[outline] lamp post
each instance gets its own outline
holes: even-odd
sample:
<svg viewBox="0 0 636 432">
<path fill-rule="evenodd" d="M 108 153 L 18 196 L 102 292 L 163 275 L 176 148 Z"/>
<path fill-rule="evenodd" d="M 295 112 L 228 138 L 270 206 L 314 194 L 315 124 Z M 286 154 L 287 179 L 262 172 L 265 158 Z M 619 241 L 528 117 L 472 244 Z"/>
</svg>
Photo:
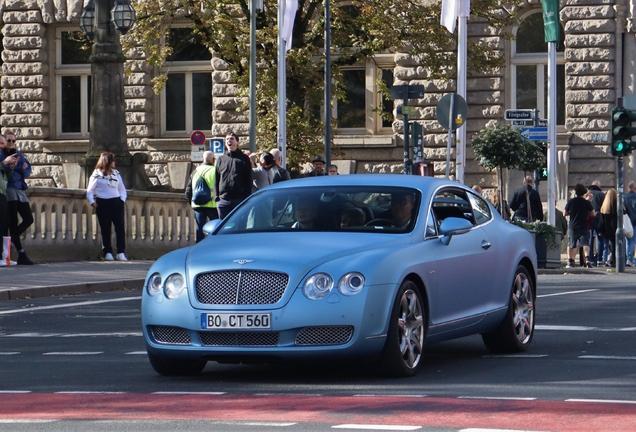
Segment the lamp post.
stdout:
<svg viewBox="0 0 636 432">
<path fill-rule="evenodd" d="M 143 165 L 148 160 L 148 156 L 141 153 L 133 155 L 128 151 L 125 111 L 124 86 L 124 59 L 119 33 L 126 34 L 134 24 L 137 15 L 128 0 L 89 0 L 80 16 L 80 28 L 90 39 L 94 39 L 90 60 L 91 66 L 91 101 L 89 125 L 90 129 L 89 149 L 82 162 L 85 169 L 85 181 L 87 180 L 101 153 L 105 151 L 113 153 L 126 187 L 136 189 L 147 190 L 152 186 L 146 175 Z"/>
</svg>

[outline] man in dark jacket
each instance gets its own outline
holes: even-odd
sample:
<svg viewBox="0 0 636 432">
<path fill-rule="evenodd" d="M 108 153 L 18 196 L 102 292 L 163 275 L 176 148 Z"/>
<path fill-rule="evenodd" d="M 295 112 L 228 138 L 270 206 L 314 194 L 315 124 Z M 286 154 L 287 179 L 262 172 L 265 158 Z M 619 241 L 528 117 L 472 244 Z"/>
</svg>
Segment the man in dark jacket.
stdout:
<svg viewBox="0 0 636 432">
<path fill-rule="evenodd" d="M 606 239 L 602 236 L 599 236 L 595 226 L 597 226 L 599 222 L 593 222 L 591 231 L 589 244 L 590 248 L 590 260 L 594 266 L 603 264 L 607 260 L 608 246 Z M 588 191 L 592 194 L 592 198 L 591 202 L 596 214 L 596 220 L 600 219 L 600 209 L 604 199 L 605 195 L 601 188 L 601 184 L 599 180 L 596 180 L 588 187 Z"/>
<path fill-rule="evenodd" d="M 568 229 L 568 262 L 565 268 L 570 268 L 574 267 L 574 259 L 579 246 L 582 246 L 585 257 L 584 265 L 587 267 L 592 267 L 589 257 L 589 230 L 587 224 L 588 217 L 595 217 L 595 212 L 591 203 L 583 197 L 587 192 L 587 188 L 581 184 L 577 184 L 574 189 L 576 196 L 568 201 L 565 207 L 564 215 L 570 217 Z"/>
<path fill-rule="evenodd" d="M 268 152 L 274 156 L 275 166 L 272 168 L 273 172 L 273 179 L 272 183 L 277 183 L 283 181 L 290 180 L 290 174 L 288 170 L 282 167 L 282 156 L 280 150 L 276 148 L 277 149 L 273 149 Z"/>
<path fill-rule="evenodd" d="M 533 180 L 532 176 L 526 176 L 523 182 L 523 186 L 516 190 L 510 203 L 510 207 L 514 212 L 514 217 L 525 222 L 543 221 L 543 211 L 541 199 L 539 193 L 533 187 Z M 530 214 L 528 211 L 528 203 L 530 206 Z"/>
<path fill-rule="evenodd" d="M 225 154 L 217 158 L 215 168 L 214 196 L 217 202 L 217 209 L 220 219 L 224 218 L 239 204 L 251 194 L 252 188 L 252 166 L 249 157 L 239 149 L 239 137 L 234 133 L 229 133 L 226 137 L 225 145 L 227 150 Z"/>
</svg>

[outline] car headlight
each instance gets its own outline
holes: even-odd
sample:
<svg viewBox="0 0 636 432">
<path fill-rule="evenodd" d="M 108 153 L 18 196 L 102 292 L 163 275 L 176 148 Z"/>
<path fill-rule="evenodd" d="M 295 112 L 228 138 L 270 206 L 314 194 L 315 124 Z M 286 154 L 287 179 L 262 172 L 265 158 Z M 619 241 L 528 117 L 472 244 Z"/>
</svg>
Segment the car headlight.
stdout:
<svg viewBox="0 0 636 432">
<path fill-rule="evenodd" d="M 333 278 L 329 275 L 325 273 L 318 273 L 308 278 L 304 285 L 303 290 L 306 297 L 313 300 L 323 299 L 332 289 L 334 285 Z"/>
<path fill-rule="evenodd" d="M 150 296 L 154 296 L 161 292 L 162 280 L 160 273 L 153 273 L 148 280 L 147 291 Z"/>
<path fill-rule="evenodd" d="M 184 290 L 186 286 L 184 277 L 180 273 L 176 273 L 169 276 L 166 280 L 164 286 L 164 295 L 169 299 L 173 299 L 179 296 Z"/>
<path fill-rule="evenodd" d="M 356 272 L 352 272 L 344 275 L 340 280 L 338 284 L 338 289 L 343 295 L 350 296 L 354 295 L 360 292 L 364 286 L 365 280 L 364 276 L 360 273 Z"/>
</svg>

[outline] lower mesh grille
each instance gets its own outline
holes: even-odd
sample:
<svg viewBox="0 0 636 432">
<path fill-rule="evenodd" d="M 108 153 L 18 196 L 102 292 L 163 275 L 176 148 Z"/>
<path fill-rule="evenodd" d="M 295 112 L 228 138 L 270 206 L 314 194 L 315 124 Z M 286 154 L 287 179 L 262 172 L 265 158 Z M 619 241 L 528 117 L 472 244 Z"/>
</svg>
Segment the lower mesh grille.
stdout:
<svg viewBox="0 0 636 432">
<path fill-rule="evenodd" d="M 178 327 L 160 326 L 152 326 L 150 329 L 152 336 L 156 342 L 162 344 L 185 345 L 191 345 L 191 339 L 189 334 L 187 330 Z"/>
<path fill-rule="evenodd" d="M 200 332 L 199 335 L 202 346 L 278 346 L 279 333 L 277 332 Z"/>
<path fill-rule="evenodd" d="M 335 326 L 333 327 L 307 327 L 302 329 L 297 335 L 295 341 L 295 345 L 338 345 L 347 343 L 351 339 L 353 332 L 353 326 Z"/>
</svg>

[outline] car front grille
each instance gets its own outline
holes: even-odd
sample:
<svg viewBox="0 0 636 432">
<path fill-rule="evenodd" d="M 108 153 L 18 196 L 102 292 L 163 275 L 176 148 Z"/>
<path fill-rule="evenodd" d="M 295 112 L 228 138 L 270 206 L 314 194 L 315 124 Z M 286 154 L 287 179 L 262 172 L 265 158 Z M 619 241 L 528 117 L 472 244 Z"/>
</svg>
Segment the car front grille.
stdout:
<svg viewBox="0 0 636 432">
<path fill-rule="evenodd" d="M 289 280 L 289 276 L 283 273 L 259 271 L 246 271 L 237 270 L 233 271 L 222 271 L 198 274 L 195 281 L 197 299 L 201 304 L 220 305 L 268 305 L 277 303 L 283 296 Z"/>
<path fill-rule="evenodd" d="M 279 333 L 277 332 L 200 332 L 199 335 L 202 346 L 278 346 Z"/>
<path fill-rule="evenodd" d="M 182 328 L 177 327 L 163 326 L 152 326 L 150 329 L 152 336 L 157 343 L 161 344 L 184 345 L 191 345 L 191 339 L 189 334 L 187 330 Z"/>
<path fill-rule="evenodd" d="M 324 327 L 307 327 L 300 330 L 295 339 L 295 344 L 304 346 L 313 345 L 339 345 L 347 343 L 351 339 L 353 332 L 353 326 L 326 326 Z"/>
</svg>

